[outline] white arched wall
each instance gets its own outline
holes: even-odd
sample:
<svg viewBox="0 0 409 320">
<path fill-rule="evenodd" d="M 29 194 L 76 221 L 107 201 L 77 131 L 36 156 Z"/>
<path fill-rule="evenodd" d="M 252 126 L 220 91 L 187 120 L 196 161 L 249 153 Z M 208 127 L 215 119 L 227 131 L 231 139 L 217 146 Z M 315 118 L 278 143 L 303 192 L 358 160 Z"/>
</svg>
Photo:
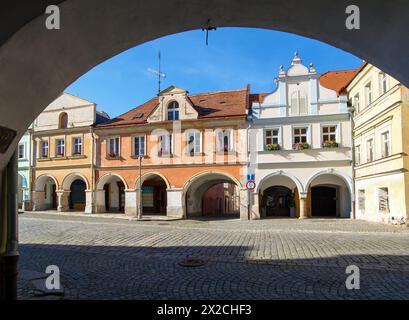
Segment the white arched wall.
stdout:
<svg viewBox="0 0 409 320">
<path fill-rule="evenodd" d="M 160 37 L 194 29 L 201 29 L 210 25 L 220 27 L 256 27 L 290 32 L 326 42 L 367 60 L 409 86 L 409 67 L 406 56 L 401 53 L 409 50 L 409 41 L 401 41 L 402 30 L 407 28 L 406 18 L 409 13 L 409 2 L 396 0 L 379 1 L 373 6 L 373 1 L 355 0 L 353 5 L 358 5 L 360 9 L 362 27 L 358 30 L 349 30 L 345 27 L 346 9 L 352 3 L 348 0 L 331 1 L 325 0 L 302 1 L 296 0 L 279 0 L 271 1 L 259 0 L 247 1 L 227 0 L 223 1 L 213 0 L 206 1 L 198 0 L 181 1 L 177 0 L 160 0 L 142 1 L 132 0 L 112 1 L 90 0 L 67 0 L 60 3 L 61 30 L 48 30 L 45 26 L 46 15 L 43 1 L 24 8 L 35 12 L 25 21 L 20 21 L 20 12 L 12 6 L 6 10 L 15 10 L 15 14 L 2 13 L 4 17 L 12 16 L 18 23 L 13 22 L 14 30 L 7 26 L 8 34 L 2 41 L 0 49 L 0 125 L 15 131 L 16 136 L 5 154 L 0 154 L 0 171 L 5 167 L 16 147 L 20 138 L 39 113 L 73 82 L 92 68 L 109 58 L 132 47 Z"/>
</svg>

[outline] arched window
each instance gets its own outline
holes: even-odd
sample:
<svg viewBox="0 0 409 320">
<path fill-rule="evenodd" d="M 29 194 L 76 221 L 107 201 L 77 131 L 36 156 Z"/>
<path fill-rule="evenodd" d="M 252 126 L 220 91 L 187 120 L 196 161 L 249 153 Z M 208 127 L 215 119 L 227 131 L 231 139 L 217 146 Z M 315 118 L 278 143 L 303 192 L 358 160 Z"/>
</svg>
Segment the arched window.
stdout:
<svg viewBox="0 0 409 320">
<path fill-rule="evenodd" d="M 304 115 L 308 114 L 307 99 L 307 97 L 302 91 L 298 90 L 291 95 L 291 115 Z"/>
<path fill-rule="evenodd" d="M 59 127 L 60 129 L 64 129 L 67 128 L 68 124 L 68 117 L 67 112 L 66 114 L 65 112 L 60 114 Z"/>
<path fill-rule="evenodd" d="M 168 105 L 168 120 L 179 120 L 179 105 L 175 100 Z"/>
</svg>

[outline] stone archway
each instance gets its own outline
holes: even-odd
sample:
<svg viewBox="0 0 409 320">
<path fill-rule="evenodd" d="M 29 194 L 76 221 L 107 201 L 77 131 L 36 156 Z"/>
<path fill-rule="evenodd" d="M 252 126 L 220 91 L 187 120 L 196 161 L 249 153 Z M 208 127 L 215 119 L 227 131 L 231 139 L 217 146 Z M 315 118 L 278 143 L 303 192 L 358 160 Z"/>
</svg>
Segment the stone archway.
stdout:
<svg viewBox="0 0 409 320">
<path fill-rule="evenodd" d="M 40 175 L 36 180 L 34 184 L 33 198 L 33 211 L 57 210 L 58 204 L 57 194 L 57 190 L 59 190 L 59 186 L 56 178 L 50 175 Z"/>
<path fill-rule="evenodd" d="M 126 206 L 126 192 L 128 189 L 127 183 L 123 177 L 118 174 L 112 173 L 108 173 L 99 178 L 98 182 L 96 183 L 95 198 L 95 213 L 124 213 Z"/>
<path fill-rule="evenodd" d="M 72 210 L 75 211 L 80 211 L 88 213 L 92 213 L 92 192 L 89 187 L 89 183 L 86 177 L 79 173 L 71 173 L 65 177 L 61 186 L 61 190 L 56 191 L 58 198 L 58 211 L 63 212 Z"/>
<path fill-rule="evenodd" d="M 301 207 L 300 202 L 303 201 L 304 191 L 304 187 L 298 179 L 292 175 L 283 171 L 277 171 L 265 176 L 261 179 L 257 188 L 254 193 L 254 200 L 252 210 L 253 218 L 280 217 L 300 217 L 301 213 Z"/>
<path fill-rule="evenodd" d="M 236 178 L 226 173 L 217 171 L 208 171 L 197 175 L 191 178 L 185 185 L 183 189 L 183 195 L 182 199 L 184 206 L 184 217 L 189 218 L 195 217 L 210 216 L 216 217 L 219 216 L 226 216 L 229 212 L 233 217 L 235 213 L 238 217 L 243 214 L 247 215 L 246 208 L 244 204 L 242 185 Z"/>
<path fill-rule="evenodd" d="M 307 206 L 308 216 L 315 217 L 339 217 L 348 218 L 351 216 L 353 192 L 352 191 L 352 184 L 351 179 L 335 171 L 324 171 L 319 173 L 318 173 L 310 178 L 307 184 Z"/>
</svg>

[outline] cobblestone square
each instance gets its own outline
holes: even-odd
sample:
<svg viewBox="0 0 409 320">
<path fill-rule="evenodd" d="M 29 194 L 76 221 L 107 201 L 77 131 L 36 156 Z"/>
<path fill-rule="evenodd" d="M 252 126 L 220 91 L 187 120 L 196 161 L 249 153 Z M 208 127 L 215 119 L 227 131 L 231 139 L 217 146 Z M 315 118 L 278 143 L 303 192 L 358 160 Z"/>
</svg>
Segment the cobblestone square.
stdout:
<svg viewBox="0 0 409 320">
<path fill-rule="evenodd" d="M 292 299 L 409 299 L 409 229 L 344 219 L 312 219 L 308 220 L 286 219 L 274 219 L 255 221 L 223 220 L 135 221 L 107 218 L 60 216 L 37 213 L 20 214 L 20 260 L 19 299 L 41 298 L 30 280 L 23 276 L 30 273 L 44 274 L 47 265 L 57 265 L 60 269 L 64 295 L 58 299 Z M 361 290 L 347 290 L 345 284 L 347 276 L 345 270 L 348 265 L 356 265 L 360 268 Z M 181 266 L 180 262 L 187 258 L 203 259 L 204 265 L 196 267 Z"/>
</svg>

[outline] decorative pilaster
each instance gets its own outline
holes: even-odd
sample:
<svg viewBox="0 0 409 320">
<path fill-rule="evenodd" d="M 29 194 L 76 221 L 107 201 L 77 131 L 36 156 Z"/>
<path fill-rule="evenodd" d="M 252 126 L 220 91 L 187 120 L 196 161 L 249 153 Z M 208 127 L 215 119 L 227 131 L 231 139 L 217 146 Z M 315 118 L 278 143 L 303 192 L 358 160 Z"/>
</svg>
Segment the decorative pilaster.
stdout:
<svg viewBox="0 0 409 320">
<path fill-rule="evenodd" d="M 56 191 L 58 203 L 57 211 L 60 212 L 64 212 L 69 211 L 69 199 L 70 191 L 61 190 L 57 190 L 59 191 Z"/>
</svg>

